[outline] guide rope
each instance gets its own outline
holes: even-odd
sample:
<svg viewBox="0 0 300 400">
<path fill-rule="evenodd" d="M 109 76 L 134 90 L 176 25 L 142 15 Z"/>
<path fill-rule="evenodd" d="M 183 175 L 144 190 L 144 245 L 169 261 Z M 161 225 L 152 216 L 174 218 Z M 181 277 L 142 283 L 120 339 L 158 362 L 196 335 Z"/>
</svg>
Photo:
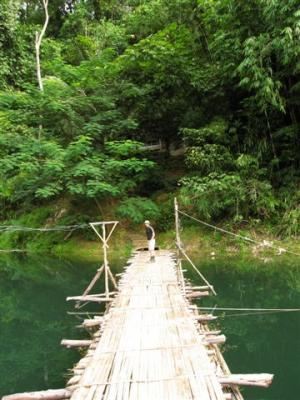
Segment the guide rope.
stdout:
<svg viewBox="0 0 300 400">
<path fill-rule="evenodd" d="M 257 240 L 238 234 L 232 232 L 227 230 L 208 223 L 194 217 L 178 209 L 178 213 L 198 222 L 213 229 L 233 236 L 246 241 L 246 242 L 250 242 L 263 247 L 268 247 L 277 250 L 279 254 L 285 253 L 289 253 L 295 255 L 300 256 L 300 253 L 294 252 L 290 250 L 274 245 L 268 241 L 264 240 L 261 242 Z"/>
<path fill-rule="evenodd" d="M 299 312 L 300 310 L 289 310 L 291 311 L 285 310 L 278 310 L 276 311 L 266 311 L 250 312 L 244 313 L 228 314 L 224 313 L 226 314 L 219 316 L 219 318 L 236 317 L 245 316 L 249 316 L 256 315 L 254 316 L 270 314 L 275 314 L 291 312 Z"/>
<path fill-rule="evenodd" d="M 293 312 L 300 312 L 300 308 L 246 308 L 224 307 L 219 307 L 215 306 L 213 307 L 200 307 L 199 310 L 203 310 L 210 311 L 208 312 L 213 315 L 214 311 L 225 311 L 223 315 L 218 315 L 218 318 L 236 317 L 254 315 L 275 314 Z M 235 311 L 235 313 L 233 314 L 226 314 L 226 311 Z M 246 312 L 243 311 L 248 311 Z"/>
<path fill-rule="evenodd" d="M 224 315 L 220 315 L 217 317 L 222 318 L 233 317 L 258 315 L 271 314 L 283 313 L 292 312 L 300 312 L 300 308 L 245 308 L 223 307 L 216 307 L 216 306 L 212 308 L 210 307 L 201 307 L 200 310 L 208 310 L 212 313 L 215 311 L 235 311 L 235 313 L 233 314 L 228 314 L 224 313 Z M 246 311 L 248 312 L 243 312 Z"/>
<path fill-rule="evenodd" d="M 294 312 L 299 312 L 300 310 L 300 308 L 242 308 L 224 307 L 200 307 L 200 310 L 211 310 L 216 311 L 214 310 L 223 311 L 270 311 Z"/>
<path fill-rule="evenodd" d="M 89 226 L 89 225 L 85 223 L 83 224 L 70 225 L 66 226 L 60 225 L 47 228 L 46 227 L 40 228 L 35 228 L 20 226 L 8 225 L 4 225 L 0 226 L 0 233 L 9 232 L 14 232 L 18 231 L 31 232 L 38 231 L 38 232 L 59 231 L 67 232 L 69 231 L 73 231 L 77 229 L 83 229 Z"/>
</svg>

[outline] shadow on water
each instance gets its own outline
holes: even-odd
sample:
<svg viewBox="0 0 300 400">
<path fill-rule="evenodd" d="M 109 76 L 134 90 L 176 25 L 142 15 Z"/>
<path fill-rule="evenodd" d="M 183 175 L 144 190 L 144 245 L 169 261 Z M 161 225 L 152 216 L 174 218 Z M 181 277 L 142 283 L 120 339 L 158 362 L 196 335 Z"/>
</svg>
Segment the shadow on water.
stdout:
<svg viewBox="0 0 300 400">
<path fill-rule="evenodd" d="M 0 257 L 0 339 L 1 343 L 0 358 L 0 396 L 11 393 L 64 387 L 69 368 L 81 357 L 78 351 L 61 348 L 60 344 L 61 338 L 86 338 L 88 334 L 75 327 L 81 322 L 73 316 L 67 315 L 67 310 L 74 310 L 74 305 L 65 301 L 67 296 L 80 294 L 90 281 L 99 265 L 66 261 L 58 259 L 27 257 Z M 102 280 L 96 284 L 96 292 L 101 292 L 103 288 Z M 94 304 L 87 307 L 88 311 L 99 310 L 99 306 Z M 111 262 L 112 268 L 119 269 L 115 262 Z M 119 261 L 120 268 L 124 265 Z"/>
<path fill-rule="evenodd" d="M 278 313 L 250 315 L 246 312 L 220 311 L 215 311 L 214 314 L 219 316 L 218 325 L 227 338 L 226 343 L 223 347 L 225 359 L 233 373 L 255 373 L 266 372 L 276 374 L 271 388 L 246 388 L 242 392 L 246 400 L 295 400 L 299 398 L 300 388 L 299 370 L 300 364 L 300 312 L 290 313 Z M 205 307 L 215 307 L 258 308 L 300 308 L 300 259 L 288 259 L 264 263 L 258 260 L 226 258 L 217 260 L 198 260 L 197 264 L 216 290 L 219 296 L 199 301 L 198 305 Z M 187 266 L 189 279 L 195 283 L 199 283 L 199 278 Z"/>
</svg>

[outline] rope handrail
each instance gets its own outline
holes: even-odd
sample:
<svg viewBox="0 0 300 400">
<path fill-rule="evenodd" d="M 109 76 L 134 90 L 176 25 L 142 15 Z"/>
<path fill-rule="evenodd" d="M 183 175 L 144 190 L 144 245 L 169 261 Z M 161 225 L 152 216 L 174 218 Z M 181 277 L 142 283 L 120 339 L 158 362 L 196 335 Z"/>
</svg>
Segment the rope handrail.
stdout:
<svg viewBox="0 0 300 400">
<path fill-rule="evenodd" d="M 283 313 L 292 312 L 297 312 L 297 310 L 293 311 L 279 310 L 275 311 L 265 311 L 247 312 L 230 314 L 226 314 L 218 316 L 218 318 L 239 317 L 242 316 L 256 316 L 267 315 Z"/>
<path fill-rule="evenodd" d="M 300 312 L 300 308 L 245 308 L 225 307 L 201 307 L 197 308 L 200 310 L 207 311 L 214 313 L 216 311 L 225 311 L 224 315 L 218 315 L 218 318 L 236 317 L 243 316 L 255 316 L 271 314 L 296 312 Z M 226 314 L 226 311 L 230 311 L 235 312 L 232 314 Z"/>
<path fill-rule="evenodd" d="M 300 308 L 244 308 L 224 307 L 213 307 L 215 308 L 209 307 L 202 307 L 202 306 L 198 309 L 203 310 L 212 310 L 213 308 L 213 311 L 255 311 L 253 312 L 260 311 L 265 311 L 284 312 L 300 312 Z"/>
<path fill-rule="evenodd" d="M 178 213 L 179 213 L 187 217 L 200 223 L 213 229 L 233 236 L 255 244 L 261 246 L 263 246 L 275 249 L 275 250 L 279 251 L 279 254 L 284 253 L 282 252 L 289 253 L 295 255 L 300 256 L 300 253 L 294 252 L 290 250 L 271 244 L 273 243 L 263 241 L 263 242 L 241 235 L 232 232 L 227 230 L 208 223 L 192 216 L 178 209 Z"/>
<path fill-rule="evenodd" d="M 83 229 L 89 226 L 88 224 L 84 223 L 85 224 L 67 225 L 68 226 L 60 225 L 56 226 L 47 228 L 35 228 L 20 226 L 8 225 L 4 225 L 0 226 L 0 233 L 5 232 L 9 232 L 22 231 L 26 232 L 37 231 L 41 232 L 54 231 L 64 231 L 64 232 L 68 231 L 72 231 L 78 229 Z"/>
</svg>

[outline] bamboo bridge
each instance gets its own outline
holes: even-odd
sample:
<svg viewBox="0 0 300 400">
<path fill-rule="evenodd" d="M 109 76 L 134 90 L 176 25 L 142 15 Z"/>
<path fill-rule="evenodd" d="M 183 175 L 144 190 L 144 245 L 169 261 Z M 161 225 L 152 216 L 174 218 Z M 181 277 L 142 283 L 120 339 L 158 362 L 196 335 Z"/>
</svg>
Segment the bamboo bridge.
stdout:
<svg viewBox="0 0 300 400">
<path fill-rule="evenodd" d="M 167 250 L 157 250 L 155 262 L 149 262 L 148 252 L 135 250 L 127 264 L 117 283 L 109 268 L 107 258 L 107 242 L 118 222 L 112 221 L 103 223 L 95 223 L 91 225 L 103 243 L 104 255 L 104 263 L 82 296 L 74 296 L 67 299 L 76 301 L 77 306 L 90 301 L 108 304 L 103 315 L 84 320 L 81 326 L 91 333 L 89 340 L 62 340 L 62 346 L 86 348 L 86 353 L 72 369 L 72 373 L 65 388 L 4 396 L 1 400 L 58 400 L 62 399 L 81 400 L 184 400 L 194 399 L 203 400 L 244 400 L 238 387 L 242 385 L 268 387 L 274 377 L 269 374 L 232 374 L 229 369 L 221 353 L 219 346 L 227 340 L 221 331 L 208 327 L 218 317 L 206 313 L 192 303 L 193 299 L 213 295 L 215 291 L 212 285 L 193 286 L 184 278 L 180 258 L 177 253 Z M 92 295 L 89 293 L 103 272 L 105 276 L 105 293 Z M 176 225 L 178 251 L 183 250 L 180 245 L 178 225 L 178 219 Z M 110 279 L 115 287 L 111 292 L 108 284 Z M 108 226 L 113 227 L 108 234 Z M 97 230 L 100 225 L 102 233 Z"/>
</svg>

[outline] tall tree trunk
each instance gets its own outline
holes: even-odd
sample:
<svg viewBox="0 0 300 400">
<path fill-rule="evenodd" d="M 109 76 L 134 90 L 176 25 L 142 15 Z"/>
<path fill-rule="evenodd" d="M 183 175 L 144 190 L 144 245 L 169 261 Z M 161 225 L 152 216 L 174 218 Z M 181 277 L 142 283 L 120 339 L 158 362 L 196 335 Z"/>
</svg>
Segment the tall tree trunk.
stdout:
<svg viewBox="0 0 300 400">
<path fill-rule="evenodd" d="M 45 20 L 41 32 L 36 32 L 35 46 L 36 52 L 36 66 L 37 78 L 40 91 L 43 92 L 43 85 L 41 72 L 40 57 L 40 49 L 43 37 L 44 37 L 49 21 L 48 4 L 49 0 L 43 0 L 43 4 L 45 13 Z M 39 130 L 38 137 L 40 140 L 42 129 L 42 124 L 39 125 Z"/>
<path fill-rule="evenodd" d="M 36 52 L 36 60 L 37 78 L 39 87 L 42 92 L 43 90 L 43 85 L 41 73 L 40 58 L 40 51 L 41 43 L 46 31 L 49 22 L 48 3 L 49 0 L 43 0 L 43 4 L 45 13 L 45 20 L 41 32 L 36 32 L 35 46 Z"/>
</svg>

